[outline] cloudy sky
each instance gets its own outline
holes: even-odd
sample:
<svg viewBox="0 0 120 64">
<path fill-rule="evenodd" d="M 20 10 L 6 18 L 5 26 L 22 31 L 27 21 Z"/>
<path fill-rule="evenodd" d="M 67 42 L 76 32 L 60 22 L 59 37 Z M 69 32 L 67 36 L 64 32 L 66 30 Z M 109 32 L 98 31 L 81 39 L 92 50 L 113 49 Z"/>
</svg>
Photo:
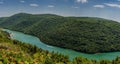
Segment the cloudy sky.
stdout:
<svg viewBox="0 0 120 64">
<path fill-rule="evenodd" d="M 27 13 L 38 14 L 45 14 L 49 13 L 52 14 L 56 14 L 64 16 L 83 16 L 94 17 L 98 17 L 114 20 L 120 21 L 120 0 L 0 0 L 0 17 L 6 16 L 10 16 L 14 14 L 23 12 Z"/>
</svg>

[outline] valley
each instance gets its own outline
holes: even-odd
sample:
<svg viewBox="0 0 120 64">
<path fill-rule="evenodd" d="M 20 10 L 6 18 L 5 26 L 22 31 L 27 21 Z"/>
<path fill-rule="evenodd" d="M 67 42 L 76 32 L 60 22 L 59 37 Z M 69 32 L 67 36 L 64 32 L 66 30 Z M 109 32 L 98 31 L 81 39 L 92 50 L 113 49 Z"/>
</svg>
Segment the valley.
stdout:
<svg viewBox="0 0 120 64">
<path fill-rule="evenodd" d="M 112 52 L 116 52 L 120 51 L 120 46 L 119 48 L 120 42 L 120 23 L 119 23 L 115 21 L 99 18 L 91 17 L 65 17 L 57 15 L 49 14 L 36 14 L 36 15 L 24 13 L 18 13 L 20 14 L 16 14 L 10 17 L 5 18 L 1 18 L 0 25 L 0 27 L 9 29 L 22 32 L 28 34 L 36 36 L 43 42 L 49 45 L 56 46 L 63 48 L 70 49 L 80 52 L 92 54 L 99 53 Z M 104 46 L 104 50 L 103 48 Z"/>
</svg>

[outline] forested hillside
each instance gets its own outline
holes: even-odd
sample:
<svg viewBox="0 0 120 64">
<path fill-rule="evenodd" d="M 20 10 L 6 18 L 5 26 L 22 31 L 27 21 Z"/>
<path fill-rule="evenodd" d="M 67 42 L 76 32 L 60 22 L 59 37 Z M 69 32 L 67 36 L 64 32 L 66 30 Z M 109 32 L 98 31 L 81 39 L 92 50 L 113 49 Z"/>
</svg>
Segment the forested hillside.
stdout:
<svg viewBox="0 0 120 64">
<path fill-rule="evenodd" d="M 0 30 L 0 64 L 30 64 L 28 63 L 33 64 L 66 64 L 73 63 L 69 61 L 68 56 L 64 56 L 64 55 L 52 52 L 52 53 L 49 52 L 38 48 L 35 46 L 28 44 L 23 43 L 15 40 L 11 40 L 8 33 L 4 32 Z"/>
<path fill-rule="evenodd" d="M 17 14 L 10 17 L 5 18 L 1 18 L 0 21 L 0 27 L 14 30 L 19 31 L 36 36 L 43 42 L 47 44 L 56 46 L 66 48 L 75 50 L 80 52 L 89 53 L 94 53 L 111 52 L 120 51 L 120 23 L 110 20 L 102 19 L 102 18 L 84 17 L 64 17 L 56 15 L 48 14 L 36 14 L 32 15 L 34 14 L 19 13 L 21 14 Z"/>
<path fill-rule="evenodd" d="M 86 58 L 78 57 L 77 57 L 71 61 L 70 62 L 69 57 L 61 54 L 52 52 L 52 53 L 38 48 L 35 46 L 28 44 L 23 43 L 15 40 L 11 40 L 9 34 L 0 30 L 0 64 L 118 64 L 120 63 L 120 59 L 118 56 L 116 59 L 111 61 L 107 60 L 102 60 L 98 62 L 99 61 L 94 60 L 90 60 Z"/>
</svg>

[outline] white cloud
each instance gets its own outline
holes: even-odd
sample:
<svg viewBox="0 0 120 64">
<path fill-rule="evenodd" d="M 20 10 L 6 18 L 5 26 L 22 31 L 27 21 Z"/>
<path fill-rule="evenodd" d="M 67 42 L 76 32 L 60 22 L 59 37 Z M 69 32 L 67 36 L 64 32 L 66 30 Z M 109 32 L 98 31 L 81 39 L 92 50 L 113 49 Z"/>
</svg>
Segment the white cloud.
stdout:
<svg viewBox="0 0 120 64">
<path fill-rule="evenodd" d="M 99 8 L 104 8 L 106 6 L 102 5 L 95 5 L 92 7 Z"/>
<path fill-rule="evenodd" d="M 5 3 L 1 1 L 0 4 L 4 4 Z"/>
<path fill-rule="evenodd" d="M 76 9 L 80 7 L 73 7 L 71 8 L 76 8 Z"/>
<path fill-rule="evenodd" d="M 73 7 L 76 8 L 80 8 L 78 7 Z"/>
<path fill-rule="evenodd" d="M 89 1 L 87 0 L 77 0 L 78 3 L 81 3 L 79 2 L 83 3 L 87 3 Z"/>
<path fill-rule="evenodd" d="M 106 5 L 110 7 L 113 7 L 120 8 L 120 5 L 118 4 L 107 3 L 103 3 Z"/>
<path fill-rule="evenodd" d="M 119 1 L 120 1 L 120 0 L 117 0 Z"/>
<path fill-rule="evenodd" d="M 22 0 L 19 2 L 24 3 L 26 2 Z"/>
<path fill-rule="evenodd" d="M 48 5 L 49 9 L 50 8 L 56 7 L 53 5 Z"/>
<path fill-rule="evenodd" d="M 30 4 L 30 6 L 34 7 L 38 7 L 40 5 L 36 4 L 32 3 L 34 4 Z"/>
</svg>

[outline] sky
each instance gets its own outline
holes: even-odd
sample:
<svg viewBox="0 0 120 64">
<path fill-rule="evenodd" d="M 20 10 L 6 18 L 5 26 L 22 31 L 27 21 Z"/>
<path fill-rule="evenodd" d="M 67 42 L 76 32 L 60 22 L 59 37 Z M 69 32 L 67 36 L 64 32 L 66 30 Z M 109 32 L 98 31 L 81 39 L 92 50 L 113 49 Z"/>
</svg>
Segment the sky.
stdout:
<svg viewBox="0 0 120 64">
<path fill-rule="evenodd" d="M 119 21 L 120 23 L 120 0 L 0 0 L 0 17 L 4 17 L 13 15 L 19 13 L 23 13 L 38 14 L 55 14 L 65 16 L 69 16 L 84 17 L 98 17 L 112 20 Z"/>
</svg>

